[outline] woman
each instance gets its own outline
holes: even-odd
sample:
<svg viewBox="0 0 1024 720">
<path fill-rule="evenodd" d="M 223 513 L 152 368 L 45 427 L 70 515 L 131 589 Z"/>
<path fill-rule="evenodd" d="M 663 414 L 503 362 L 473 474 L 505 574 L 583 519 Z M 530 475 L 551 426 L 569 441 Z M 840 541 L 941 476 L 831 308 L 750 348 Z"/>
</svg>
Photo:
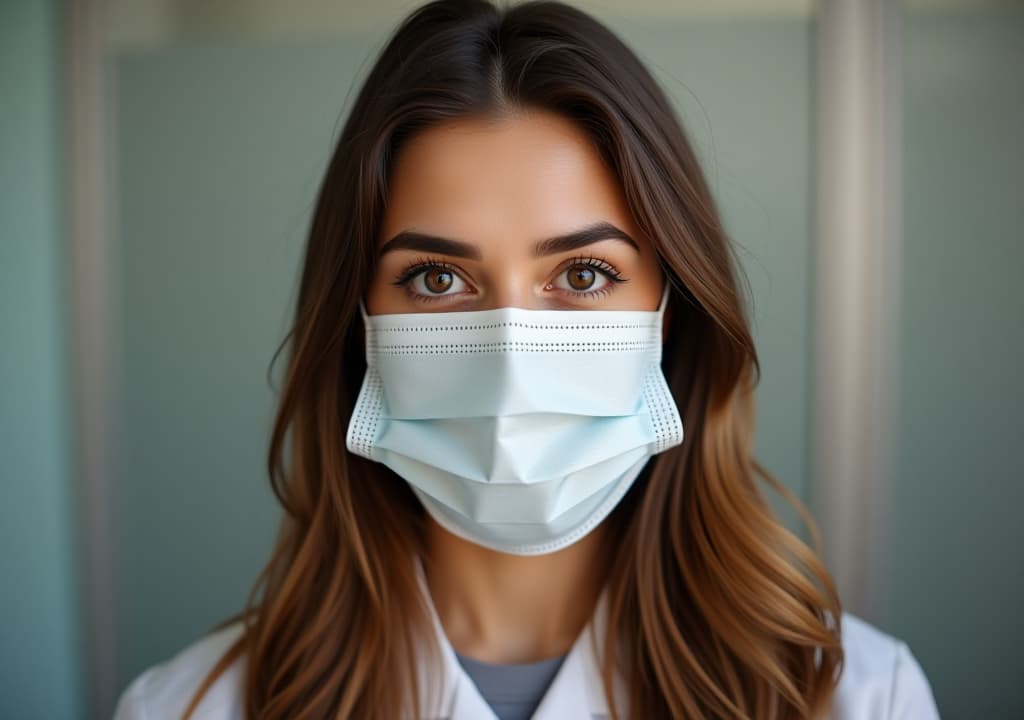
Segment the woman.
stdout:
<svg viewBox="0 0 1024 720">
<path fill-rule="evenodd" d="M 285 512 L 275 550 L 242 614 L 134 681 L 121 698 L 117 718 L 421 718 L 937 718 L 927 680 L 905 645 L 842 611 L 832 581 L 815 554 L 775 520 L 757 485 L 757 476 L 789 495 L 752 457 L 753 392 L 759 370 L 727 239 L 700 167 L 668 100 L 636 57 L 608 29 L 576 9 L 550 1 L 497 9 L 483 0 L 439 0 L 413 12 L 390 39 L 355 103 L 323 179 L 309 235 L 286 378 L 269 453 L 272 484 Z"/>
</svg>

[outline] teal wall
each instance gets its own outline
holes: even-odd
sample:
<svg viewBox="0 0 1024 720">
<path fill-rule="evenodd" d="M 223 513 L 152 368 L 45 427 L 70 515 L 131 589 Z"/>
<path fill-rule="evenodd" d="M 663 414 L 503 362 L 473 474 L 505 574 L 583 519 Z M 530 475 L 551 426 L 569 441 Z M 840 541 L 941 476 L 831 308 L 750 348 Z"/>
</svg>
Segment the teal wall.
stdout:
<svg viewBox="0 0 1024 720">
<path fill-rule="evenodd" d="M 904 30 L 905 174 L 904 232 L 898 478 L 889 511 L 892 523 L 886 543 L 885 607 L 879 621 L 906 638 L 929 675 L 944 719 L 1024 718 L 1024 690 L 1020 684 L 1021 644 L 1024 640 L 1024 473 L 1021 469 L 1021 414 L 1024 404 L 1021 358 L 1024 353 L 1024 236 L 1021 212 L 1024 202 L 1024 3 L 1004 2 L 1002 8 L 965 5 L 959 12 L 907 11 Z"/>
<path fill-rule="evenodd" d="M 72 490 L 65 291 L 66 258 L 62 229 L 62 111 L 60 19 L 56 3 L 39 0 L 6 0 L 0 4 L 0 484 L 0 718 L 79 718 L 80 699 L 78 618 L 73 547 Z"/>
</svg>

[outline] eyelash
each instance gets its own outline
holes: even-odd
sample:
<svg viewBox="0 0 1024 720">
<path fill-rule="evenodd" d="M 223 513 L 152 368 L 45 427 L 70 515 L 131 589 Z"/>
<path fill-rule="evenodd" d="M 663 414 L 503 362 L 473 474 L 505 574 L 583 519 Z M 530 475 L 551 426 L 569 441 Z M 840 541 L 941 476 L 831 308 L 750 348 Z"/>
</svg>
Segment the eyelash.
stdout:
<svg viewBox="0 0 1024 720">
<path fill-rule="evenodd" d="M 430 302 L 442 299 L 445 295 L 427 296 L 414 293 L 409 287 L 410 281 L 424 271 L 436 268 L 456 272 L 455 268 L 451 264 L 439 259 L 427 258 L 420 258 L 401 271 L 392 284 L 406 289 L 410 297 L 421 302 Z"/>
<path fill-rule="evenodd" d="M 595 290 L 578 291 L 561 289 L 573 297 L 594 298 L 606 295 L 612 291 L 613 286 L 626 281 L 618 270 L 605 260 L 591 256 L 578 256 L 571 259 L 558 274 L 562 274 L 570 268 L 579 265 L 590 267 L 605 275 L 609 282 L 602 287 Z"/>
<path fill-rule="evenodd" d="M 571 290 L 564 291 L 576 297 L 598 297 L 611 292 L 611 285 L 627 281 L 616 268 L 603 259 L 592 256 L 577 256 L 568 261 L 560 273 L 576 265 L 584 265 L 594 268 L 606 276 L 610 284 L 596 290 L 579 291 Z M 445 295 L 428 296 L 412 293 L 408 286 L 411 280 L 424 271 L 436 268 L 457 273 L 456 267 L 444 260 L 426 257 L 419 258 L 400 272 L 393 281 L 393 285 L 406 288 L 413 299 L 423 302 L 430 302 L 444 298 Z"/>
</svg>

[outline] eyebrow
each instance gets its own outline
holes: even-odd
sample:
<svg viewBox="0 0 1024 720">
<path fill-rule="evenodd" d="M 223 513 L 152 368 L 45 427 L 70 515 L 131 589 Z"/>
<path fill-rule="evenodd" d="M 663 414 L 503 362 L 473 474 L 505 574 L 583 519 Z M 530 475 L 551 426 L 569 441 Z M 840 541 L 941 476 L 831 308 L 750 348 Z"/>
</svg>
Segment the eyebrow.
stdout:
<svg viewBox="0 0 1024 720">
<path fill-rule="evenodd" d="M 636 241 L 620 228 L 606 221 L 602 221 L 571 232 L 538 241 L 533 245 L 532 256 L 539 257 L 575 250 L 603 240 L 614 239 L 627 243 L 639 253 L 639 247 Z M 391 238 L 381 248 L 380 255 L 396 250 L 403 249 L 442 254 L 476 260 L 481 260 L 481 253 L 477 246 L 462 240 L 431 235 L 414 231 L 402 231 Z"/>
</svg>

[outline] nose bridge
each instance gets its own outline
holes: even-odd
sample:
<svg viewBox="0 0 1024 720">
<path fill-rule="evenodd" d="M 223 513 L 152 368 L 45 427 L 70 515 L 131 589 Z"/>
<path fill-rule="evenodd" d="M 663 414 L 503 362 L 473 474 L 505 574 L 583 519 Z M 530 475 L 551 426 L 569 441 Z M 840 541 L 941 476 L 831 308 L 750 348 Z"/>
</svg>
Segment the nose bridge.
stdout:
<svg viewBox="0 0 1024 720">
<path fill-rule="evenodd" d="M 531 274 L 530 263 L 511 259 L 506 259 L 497 263 L 497 267 L 493 268 L 488 274 L 487 280 L 488 284 L 486 295 L 485 309 L 490 309 L 502 307 L 515 307 L 531 309 L 536 309 L 540 307 L 534 286 L 536 279 Z"/>
</svg>

